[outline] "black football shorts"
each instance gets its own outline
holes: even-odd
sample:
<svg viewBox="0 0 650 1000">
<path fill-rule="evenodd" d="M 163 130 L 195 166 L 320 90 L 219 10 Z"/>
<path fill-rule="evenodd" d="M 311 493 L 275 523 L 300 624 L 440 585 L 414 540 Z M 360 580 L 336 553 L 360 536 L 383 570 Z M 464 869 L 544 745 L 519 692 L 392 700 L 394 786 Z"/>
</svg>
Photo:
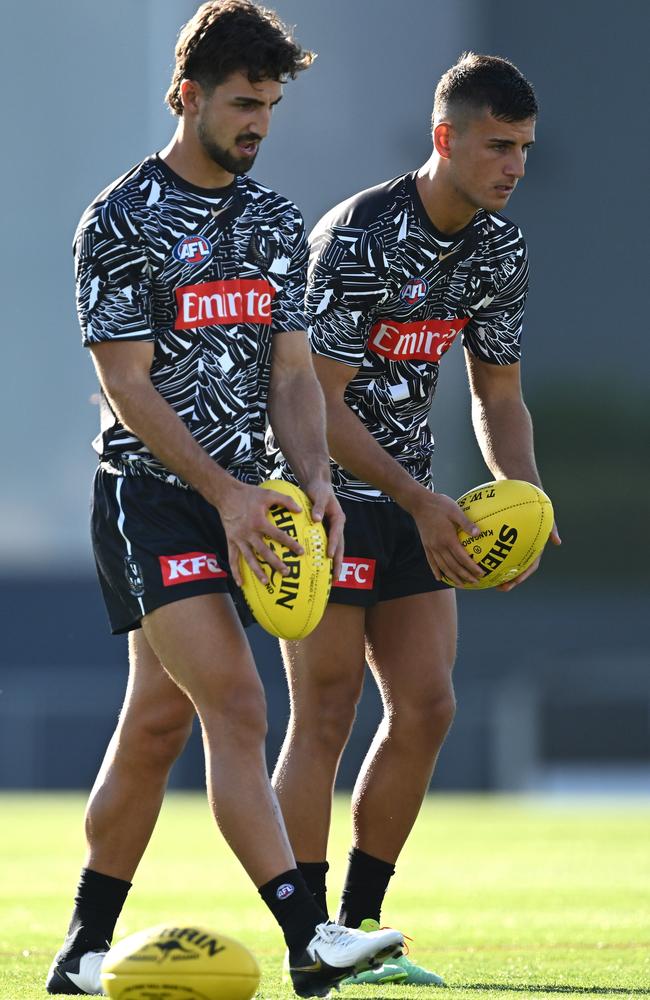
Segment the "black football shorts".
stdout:
<svg viewBox="0 0 650 1000">
<path fill-rule="evenodd" d="M 113 634 L 123 633 L 139 628 L 143 616 L 163 605 L 194 596 L 215 593 L 230 593 L 244 626 L 251 624 L 253 619 L 239 589 L 232 579 L 227 558 L 227 545 L 224 530 L 217 510 L 195 491 L 167 483 L 145 474 L 124 476 L 113 474 L 99 467 L 94 479 L 91 518 L 92 541 L 97 570 Z"/>
<path fill-rule="evenodd" d="M 342 499 L 340 503 L 346 516 L 344 539 L 345 554 L 338 580 L 333 581 L 329 602 L 340 604 L 368 607 L 380 602 L 432 591 L 450 589 L 447 585 L 437 581 L 428 563 L 413 517 L 393 501 L 382 502 Z"/>
</svg>

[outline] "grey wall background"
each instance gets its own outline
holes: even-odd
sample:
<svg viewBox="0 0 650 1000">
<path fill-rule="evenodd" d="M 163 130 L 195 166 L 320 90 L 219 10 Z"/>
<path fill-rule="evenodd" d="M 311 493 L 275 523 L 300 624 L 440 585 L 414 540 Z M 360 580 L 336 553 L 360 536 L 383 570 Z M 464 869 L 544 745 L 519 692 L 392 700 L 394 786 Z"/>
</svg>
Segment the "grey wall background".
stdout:
<svg viewBox="0 0 650 1000">
<path fill-rule="evenodd" d="M 255 167 L 255 176 L 298 201 L 310 226 L 326 209 L 355 191 L 420 165 L 430 153 L 429 118 L 435 81 L 465 48 L 511 57 L 536 85 L 542 109 L 528 172 L 507 210 L 526 232 L 533 261 L 524 357 L 525 392 L 536 421 L 538 458 L 557 511 L 565 547 L 546 556 L 543 571 L 519 593 L 463 595 L 458 674 L 460 712 L 435 781 L 447 787 L 553 787 L 577 774 L 583 784 L 650 784 L 648 655 L 644 624 L 647 607 L 646 535 L 642 511 L 648 492 L 647 375 L 650 356 L 645 319 L 647 252 L 647 39 L 650 20 L 646 0 L 546 2 L 503 0 L 277 0 L 276 9 L 320 55 L 314 67 L 286 88 L 285 98 Z M 97 430 L 96 385 L 89 357 L 81 350 L 74 308 L 70 244 L 79 214 L 100 189 L 170 137 L 174 122 L 163 106 L 178 28 L 196 8 L 189 0 L 71 0 L 57 6 L 38 0 L 28 8 L 3 0 L 6 30 L 0 51 L 10 86 L 5 107 L 6 154 L 0 161 L 5 238 L 0 245 L 4 321 L 1 440 L 4 466 L 0 489 L 0 603 L 4 620 L 0 688 L 0 785 L 87 784 L 113 723 L 125 675 L 122 642 L 108 637 L 93 574 L 87 537 L 87 501 L 95 459 L 89 443 Z M 438 442 L 435 473 L 438 488 L 454 496 L 487 477 L 472 437 L 461 351 L 446 356 L 432 419 Z M 286 718 L 286 700 L 275 647 L 261 633 L 254 638 L 271 703 L 270 755 L 274 755 Z M 350 779 L 377 714 L 376 698 L 369 691 L 343 777 Z M 179 766 L 177 781 L 201 782 L 198 743 Z M 28 61 L 15 39 L 31 39 Z"/>
</svg>

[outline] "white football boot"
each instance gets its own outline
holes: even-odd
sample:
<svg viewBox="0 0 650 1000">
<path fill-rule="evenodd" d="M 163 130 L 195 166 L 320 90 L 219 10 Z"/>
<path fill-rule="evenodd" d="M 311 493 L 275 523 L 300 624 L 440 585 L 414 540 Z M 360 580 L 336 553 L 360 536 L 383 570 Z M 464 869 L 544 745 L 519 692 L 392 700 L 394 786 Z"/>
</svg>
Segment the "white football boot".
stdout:
<svg viewBox="0 0 650 1000">
<path fill-rule="evenodd" d="M 57 955 L 54 960 L 49 970 L 46 982 L 46 991 L 51 994 L 84 995 L 105 995 L 101 983 L 101 966 L 106 955 L 106 951 L 91 951 L 73 958 L 59 960 Z"/>
<path fill-rule="evenodd" d="M 325 997 L 333 987 L 337 988 L 342 979 L 367 969 L 379 967 L 385 959 L 398 957 L 403 953 L 404 937 L 400 931 L 392 929 L 379 930 L 369 933 L 345 927 L 329 921 L 317 925 L 313 937 L 297 962 L 290 963 L 289 970 L 294 990 L 301 997 Z"/>
</svg>

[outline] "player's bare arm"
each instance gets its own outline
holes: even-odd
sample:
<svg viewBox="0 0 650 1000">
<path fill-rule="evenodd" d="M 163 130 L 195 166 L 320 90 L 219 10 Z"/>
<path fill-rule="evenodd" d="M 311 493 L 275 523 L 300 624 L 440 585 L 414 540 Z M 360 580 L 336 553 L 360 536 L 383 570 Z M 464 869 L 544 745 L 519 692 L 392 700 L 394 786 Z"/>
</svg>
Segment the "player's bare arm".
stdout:
<svg viewBox="0 0 650 1000">
<path fill-rule="evenodd" d="M 339 464 L 359 478 L 371 483 L 390 496 L 414 517 L 430 564 L 436 578 L 440 580 L 443 574 L 456 583 L 472 582 L 482 575 L 482 571 L 465 552 L 458 539 L 457 532 L 458 526 L 471 534 L 477 530 L 450 497 L 430 491 L 416 481 L 376 440 L 346 403 L 344 396 L 347 385 L 357 374 L 358 368 L 315 354 L 314 363 L 326 400 L 329 445 L 332 456 Z"/>
<path fill-rule="evenodd" d="M 466 363 L 471 395 L 472 419 L 475 435 L 485 461 L 495 478 L 521 479 L 541 487 L 542 485 L 535 459 L 532 419 L 522 396 L 520 363 L 502 366 L 482 362 L 465 349 Z M 498 588 L 507 591 L 525 581 L 539 566 L 539 558 L 523 573 L 513 581 Z M 553 544 L 560 545 L 561 541 L 555 524 L 549 537 Z"/>
<path fill-rule="evenodd" d="M 272 504 L 283 503 L 297 512 L 298 506 L 280 494 L 241 483 L 218 465 L 197 442 L 183 422 L 151 382 L 150 371 L 154 353 L 153 343 L 145 342 L 108 342 L 90 346 L 101 386 L 120 420 L 164 465 L 192 486 L 219 511 L 228 541 L 229 561 L 234 580 L 240 585 L 239 555 L 243 556 L 255 574 L 263 581 L 266 577 L 255 556 L 256 550 L 270 566 L 282 573 L 286 572 L 286 567 L 264 541 L 265 534 L 299 554 L 302 550 L 294 538 L 270 524 L 265 515 Z"/>
<path fill-rule="evenodd" d="M 327 519 L 328 537 L 328 554 L 334 561 L 334 576 L 339 574 L 343 553 L 343 530 L 345 517 L 332 489 L 325 425 L 326 420 L 323 394 L 314 370 L 306 333 L 288 332 L 274 335 L 268 405 L 269 418 L 274 433 L 296 476 L 313 503 L 312 514 L 315 520 Z"/>
</svg>

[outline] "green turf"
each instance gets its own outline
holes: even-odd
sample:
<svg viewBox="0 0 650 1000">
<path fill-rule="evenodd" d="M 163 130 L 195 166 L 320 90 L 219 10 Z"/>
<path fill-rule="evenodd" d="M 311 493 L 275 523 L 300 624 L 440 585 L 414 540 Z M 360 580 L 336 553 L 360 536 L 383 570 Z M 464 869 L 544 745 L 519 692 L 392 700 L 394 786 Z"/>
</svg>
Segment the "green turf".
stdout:
<svg viewBox="0 0 650 1000">
<path fill-rule="evenodd" d="M 437 796 L 429 798 L 398 867 L 383 914 L 385 922 L 398 926 L 413 938 L 410 955 L 446 976 L 450 1000 L 532 996 L 650 996 L 650 808 L 633 802 L 551 803 L 528 799 Z M 274 922 L 212 826 L 205 801 L 200 796 L 170 795 L 118 928 L 118 936 L 163 921 L 200 922 L 242 940 L 254 951 L 263 969 L 259 997 L 292 996 L 279 982 L 283 947 Z M 46 997 L 42 984 L 46 969 L 66 926 L 83 847 L 81 824 L 83 798 L 74 795 L 0 795 L 0 997 L 4 1000 L 33 1000 Z M 331 906 L 335 908 L 349 837 L 346 802 L 339 798 L 335 813 L 329 882 Z M 343 988 L 341 1000 L 404 997 L 420 1000 L 432 990 L 398 987 Z"/>
</svg>

